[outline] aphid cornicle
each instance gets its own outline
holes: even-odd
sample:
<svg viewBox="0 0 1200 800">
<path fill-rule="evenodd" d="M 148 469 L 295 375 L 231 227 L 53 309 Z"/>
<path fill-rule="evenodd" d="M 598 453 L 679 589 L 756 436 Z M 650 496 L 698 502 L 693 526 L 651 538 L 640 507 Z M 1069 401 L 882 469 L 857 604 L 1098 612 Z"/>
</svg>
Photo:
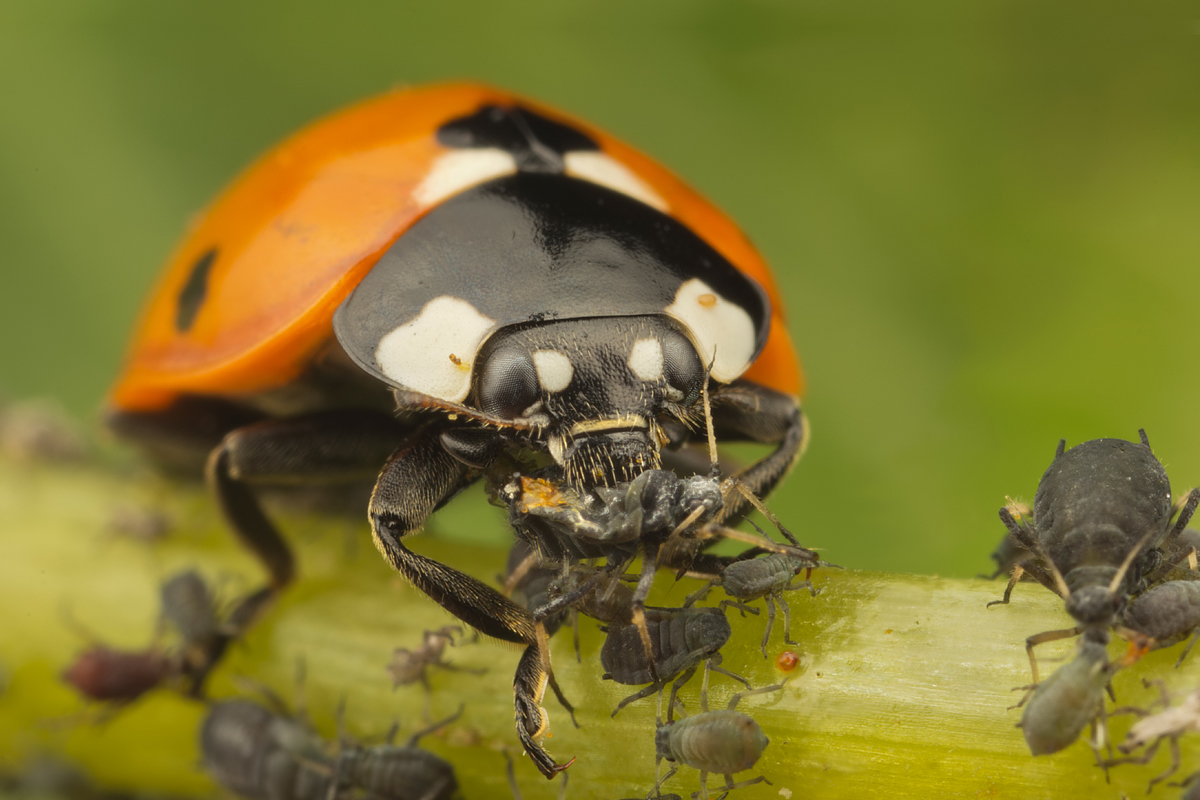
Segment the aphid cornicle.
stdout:
<svg viewBox="0 0 1200 800">
<path fill-rule="evenodd" d="M 1140 443 L 1116 439 L 1094 439 L 1067 450 L 1061 440 L 1052 463 L 1040 481 L 1030 522 L 1015 503 L 1002 508 L 999 515 L 1015 540 L 1033 554 L 1015 566 L 1002 600 L 988 604 L 1009 603 L 1011 592 L 1024 572 L 1064 598 L 1067 610 L 1078 623 L 1073 628 L 1039 633 L 1025 640 L 1035 683 L 1038 675 L 1032 648 L 1040 643 L 1082 633 L 1104 643 L 1133 590 L 1165 565 L 1160 547 L 1171 547 L 1200 502 L 1200 490 L 1192 490 L 1177 508 L 1172 505 L 1171 486 L 1163 466 L 1153 454 L 1144 431 L 1139 431 Z"/>
<path fill-rule="evenodd" d="M 703 438 L 702 397 L 709 395 L 716 438 L 773 444 L 774 450 L 737 476 L 757 496 L 768 494 L 801 455 L 808 429 L 798 401 L 804 384 L 768 266 L 731 221 L 659 165 L 589 125 L 509 93 L 481 86 L 450 85 L 393 92 L 313 124 L 266 155 L 209 208 L 178 248 L 141 319 L 125 367 L 110 395 L 110 426 L 175 467 L 205 467 L 223 515 L 269 570 L 268 594 L 250 599 L 259 609 L 296 575 L 291 550 L 258 503 L 259 486 L 376 482 L 368 513 L 376 546 L 397 571 L 459 619 L 490 636 L 528 646 L 515 682 L 519 737 L 546 776 L 561 768 L 537 743 L 547 724 L 540 703 L 547 661 L 529 612 L 482 582 L 410 551 L 403 543 L 436 509 L 513 454 L 532 454 L 553 466 L 547 478 L 583 491 L 632 480 L 661 464 L 661 454 Z M 715 522 L 737 518 L 746 502 L 738 497 L 714 515 Z"/>
</svg>

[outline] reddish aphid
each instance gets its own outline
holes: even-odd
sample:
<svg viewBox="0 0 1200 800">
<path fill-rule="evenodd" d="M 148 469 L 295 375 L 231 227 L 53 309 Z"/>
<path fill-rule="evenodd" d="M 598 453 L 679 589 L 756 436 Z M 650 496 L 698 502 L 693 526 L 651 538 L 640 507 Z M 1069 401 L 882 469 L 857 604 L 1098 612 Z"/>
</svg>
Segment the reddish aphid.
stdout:
<svg viewBox="0 0 1200 800">
<path fill-rule="evenodd" d="M 784 650 L 778 655 L 775 662 L 777 669 L 785 673 L 793 671 L 798 665 L 800 660 L 798 654 L 789 650 Z"/>
<path fill-rule="evenodd" d="M 96 645 L 80 655 L 77 659 L 63 674 L 62 679 L 90 700 L 122 704 L 133 702 L 145 693 L 157 687 L 176 670 L 171 659 L 166 653 L 154 648 L 144 651 L 120 651 L 101 645 Z"/>
</svg>

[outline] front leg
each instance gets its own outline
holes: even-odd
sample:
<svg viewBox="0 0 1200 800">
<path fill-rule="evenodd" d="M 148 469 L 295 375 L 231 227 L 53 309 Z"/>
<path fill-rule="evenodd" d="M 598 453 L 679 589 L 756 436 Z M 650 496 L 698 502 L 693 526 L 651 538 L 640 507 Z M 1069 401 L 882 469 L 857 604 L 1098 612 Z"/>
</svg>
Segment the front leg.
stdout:
<svg viewBox="0 0 1200 800">
<path fill-rule="evenodd" d="M 809 429 L 797 398 L 745 381 L 739 381 L 714 391 L 712 398 L 712 412 L 716 440 L 743 440 L 777 445 L 776 450 L 739 473 L 734 477 L 760 498 L 767 496 L 800 458 L 807 444 Z M 724 524 L 737 519 L 748 510 L 749 501 L 742 497 L 734 497 L 712 518 L 715 523 Z"/>
<path fill-rule="evenodd" d="M 548 779 L 570 765 L 558 765 L 538 742 L 547 729 L 547 719 L 541 701 L 551 676 L 548 667 L 548 654 L 540 643 L 536 625 L 529 611 L 494 589 L 464 573 L 407 549 L 400 539 L 417 532 L 433 512 L 476 478 L 476 474 L 443 448 L 440 431 L 431 427 L 414 436 L 392 455 L 381 472 L 372 495 L 369 512 L 374 542 L 383 556 L 409 582 L 463 622 L 485 634 L 501 640 L 527 645 L 514 681 L 518 735 L 527 753 Z"/>
</svg>

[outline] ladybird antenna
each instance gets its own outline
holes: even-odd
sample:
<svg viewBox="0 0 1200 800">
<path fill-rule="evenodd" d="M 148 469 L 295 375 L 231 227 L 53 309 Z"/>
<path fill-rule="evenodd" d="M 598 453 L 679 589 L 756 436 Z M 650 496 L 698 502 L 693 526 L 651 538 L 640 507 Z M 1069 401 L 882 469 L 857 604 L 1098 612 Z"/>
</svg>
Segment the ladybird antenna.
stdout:
<svg viewBox="0 0 1200 800">
<path fill-rule="evenodd" d="M 711 409 L 711 400 L 709 389 L 711 370 L 715 360 L 715 353 L 713 360 L 706 369 L 705 379 L 702 388 L 702 399 L 706 428 L 707 440 L 710 462 L 710 477 L 717 479 L 720 474 L 715 436 L 714 426 Z"/>
</svg>

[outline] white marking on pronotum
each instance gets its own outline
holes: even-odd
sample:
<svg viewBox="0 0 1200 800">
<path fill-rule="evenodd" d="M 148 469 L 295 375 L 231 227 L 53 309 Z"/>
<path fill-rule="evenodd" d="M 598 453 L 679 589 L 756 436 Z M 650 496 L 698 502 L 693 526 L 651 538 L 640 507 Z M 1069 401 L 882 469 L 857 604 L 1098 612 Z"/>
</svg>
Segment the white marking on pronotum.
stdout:
<svg viewBox="0 0 1200 800">
<path fill-rule="evenodd" d="M 722 297 L 701 280 L 693 278 L 683 283 L 677 292 L 674 302 L 664 309 L 665 313 L 683 323 L 692 335 L 703 363 L 712 363 L 711 376 L 724 384 L 734 380 L 749 368 L 754 353 L 756 333 L 752 319 L 744 309 Z"/>
<path fill-rule="evenodd" d="M 570 383 L 573 377 L 573 366 L 568 356 L 554 350 L 538 350 L 531 355 L 541 387 L 549 392 L 559 392 L 566 388 Z"/>
<path fill-rule="evenodd" d="M 648 382 L 655 382 L 661 379 L 664 373 L 664 364 L 662 348 L 659 339 L 652 337 L 635 340 L 628 359 L 628 365 L 631 371 L 642 380 Z"/>
<path fill-rule="evenodd" d="M 595 151 L 573 151 L 565 154 L 564 159 L 566 175 L 590 181 L 630 196 L 665 213 L 669 207 L 668 203 L 648 184 L 627 167 L 603 152 Z"/>
<path fill-rule="evenodd" d="M 375 359 L 382 373 L 389 379 L 411 390 L 443 400 L 462 402 L 469 393 L 473 360 L 483 340 L 496 324 L 494 320 L 483 315 L 471 304 L 464 299 L 448 296 L 441 296 L 428 301 L 416 318 L 394 329 L 382 337 L 375 351 Z"/>
<path fill-rule="evenodd" d="M 511 154 L 498 148 L 475 148 L 451 151 L 435 161 L 428 175 L 413 191 L 413 197 L 421 206 L 432 207 L 445 199 L 466 189 L 492 179 L 515 173 L 517 169 L 516 161 Z"/>
</svg>

